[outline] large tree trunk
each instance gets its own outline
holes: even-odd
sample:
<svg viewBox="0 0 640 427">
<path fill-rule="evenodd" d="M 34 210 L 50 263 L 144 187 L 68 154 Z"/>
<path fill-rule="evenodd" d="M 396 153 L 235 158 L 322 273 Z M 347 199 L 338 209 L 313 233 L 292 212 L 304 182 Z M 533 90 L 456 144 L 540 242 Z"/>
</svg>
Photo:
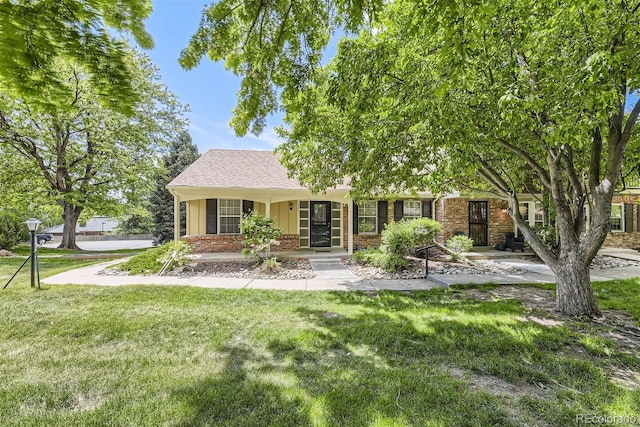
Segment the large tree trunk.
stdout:
<svg viewBox="0 0 640 427">
<path fill-rule="evenodd" d="M 601 313 L 596 303 L 591 284 L 589 266 L 591 260 L 585 261 L 584 254 L 577 248 L 569 253 L 562 253 L 557 263 L 551 267 L 555 274 L 557 283 L 556 290 L 556 309 L 565 315 L 574 316 L 585 315 L 591 317 L 599 316 Z"/>
<path fill-rule="evenodd" d="M 63 227 L 62 242 L 58 247 L 62 249 L 72 249 L 76 250 L 80 249 L 76 243 L 76 226 L 80 215 L 83 210 L 83 208 L 64 201 L 60 202 L 63 208 L 63 217 L 64 223 Z"/>
</svg>

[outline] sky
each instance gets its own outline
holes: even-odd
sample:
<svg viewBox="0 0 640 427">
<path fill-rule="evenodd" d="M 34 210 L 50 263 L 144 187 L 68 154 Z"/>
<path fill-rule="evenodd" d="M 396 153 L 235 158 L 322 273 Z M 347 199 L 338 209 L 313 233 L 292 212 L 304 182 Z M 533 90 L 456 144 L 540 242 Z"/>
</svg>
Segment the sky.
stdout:
<svg viewBox="0 0 640 427">
<path fill-rule="evenodd" d="M 234 131 L 229 125 L 236 102 L 236 94 L 240 86 L 240 79 L 225 69 L 223 63 L 212 63 L 208 58 L 204 58 L 198 68 L 188 71 L 182 69 L 178 62 L 180 51 L 187 46 L 191 36 L 197 29 L 203 8 L 212 0 L 153 0 L 153 13 L 146 22 L 147 29 L 154 38 L 155 48 L 147 52 L 160 70 L 163 81 L 182 103 L 189 105 L 191 111 L 186 115 L 190 122 L 189 131 L 192 138 L 202 153 L 211 148 L 220 148 L 272 150 L 281 142 L 273 128 L 282 124 L 282 114 L 269 117 L 267 121 L 268 126 L 260 136 L 250 134 L 241 138 L 236 137 Z M 631 105 L 638 100 L 637 94 L 629 97 L 627 105 Z"/>
<path fill-rule="evenodd" d="M 155 48 L 146 52 L 160 69 L 162 80 L 183 104 L 188 104 L 191 111 L 186 115 L 190 122 L 189 133 L 202 154 L 210 148 L 222 148 L 271 150 L 281 142 L 273 129 L 282 123 L 282 115 L 272 116 L 268 119 L 268 127 L 259 137 L 249 134 L 242 138 L 236 137 L 234 131 L 229 125 L 236 102 L 236 94 L 240 87 L 240 79 L 225 69 L 223 63 L 214 63 L 204 57 L 198 68 L 186 72 L 178 63 L 180 51 L 187 46 L 191 36 L 197 29 L 203 8 L 212 1 L 190 0 L 153 0 L 153 13 L 145 22 L 147 28 L 154 40 Z"/>
</svg>

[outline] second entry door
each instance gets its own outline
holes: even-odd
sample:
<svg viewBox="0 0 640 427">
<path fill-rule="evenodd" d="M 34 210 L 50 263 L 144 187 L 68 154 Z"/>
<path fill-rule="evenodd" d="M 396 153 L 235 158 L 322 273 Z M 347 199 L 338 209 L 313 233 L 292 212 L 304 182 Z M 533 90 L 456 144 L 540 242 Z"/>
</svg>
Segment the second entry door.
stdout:
<svg viewBox="0 0 640 427">
<path fill-rule="evenodd" d="M 488 246 L 488 202 L 484 201 L 469 201 L 469 236 L 473 241 L 474 246 Z"/>
</svg>

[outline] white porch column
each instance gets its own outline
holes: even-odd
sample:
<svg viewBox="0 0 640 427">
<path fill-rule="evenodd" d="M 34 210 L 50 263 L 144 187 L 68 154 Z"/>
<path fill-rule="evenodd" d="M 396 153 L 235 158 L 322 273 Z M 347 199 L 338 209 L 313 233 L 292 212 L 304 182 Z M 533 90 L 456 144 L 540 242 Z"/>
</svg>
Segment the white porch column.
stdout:
<svg viewBox="0 0 640 427">
<path fill-rule="evenodd" d="M 269 198 L 265 203 L 265 216 L 268 218 L 270 218 L 270 212 L 271 198 Z"/>
<path fill-rule="evenodd" d="M 180 201 L 179 196 L 174 193 L 173 195 L 174 199 L 174 239 L 177 243 L 180 239 Z"/>
<path fill-rule="evenodd" d="M 353 254 L 353 232 L 354 228 L 353 223 L 353 200 L 352 200 L 347 204 L 348 206 L 348 216 L 347 221 L 348 225 L 347 229 L 348 235 L 348 254 L 351 255 Z"/>
</svg>

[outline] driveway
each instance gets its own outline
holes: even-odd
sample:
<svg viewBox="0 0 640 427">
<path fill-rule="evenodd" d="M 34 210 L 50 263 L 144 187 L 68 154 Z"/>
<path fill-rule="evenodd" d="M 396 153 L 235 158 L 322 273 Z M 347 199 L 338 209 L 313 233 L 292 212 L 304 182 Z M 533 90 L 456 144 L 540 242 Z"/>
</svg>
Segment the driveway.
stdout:
<svg viewBox="0 0 640 427">
<path fill-rule="evenodd" d="M 112 240 L 110 241 L 77 241 L 78 246 L 83 250 L 92 251 L 107 251 L 123 249 L 141 249 L 153 247 L 153 240 Z M 49 248 L 57 248 L 60 243 L 59 241 L 51 241 L 42 246 L 44 247 Z"/>
</svg>

